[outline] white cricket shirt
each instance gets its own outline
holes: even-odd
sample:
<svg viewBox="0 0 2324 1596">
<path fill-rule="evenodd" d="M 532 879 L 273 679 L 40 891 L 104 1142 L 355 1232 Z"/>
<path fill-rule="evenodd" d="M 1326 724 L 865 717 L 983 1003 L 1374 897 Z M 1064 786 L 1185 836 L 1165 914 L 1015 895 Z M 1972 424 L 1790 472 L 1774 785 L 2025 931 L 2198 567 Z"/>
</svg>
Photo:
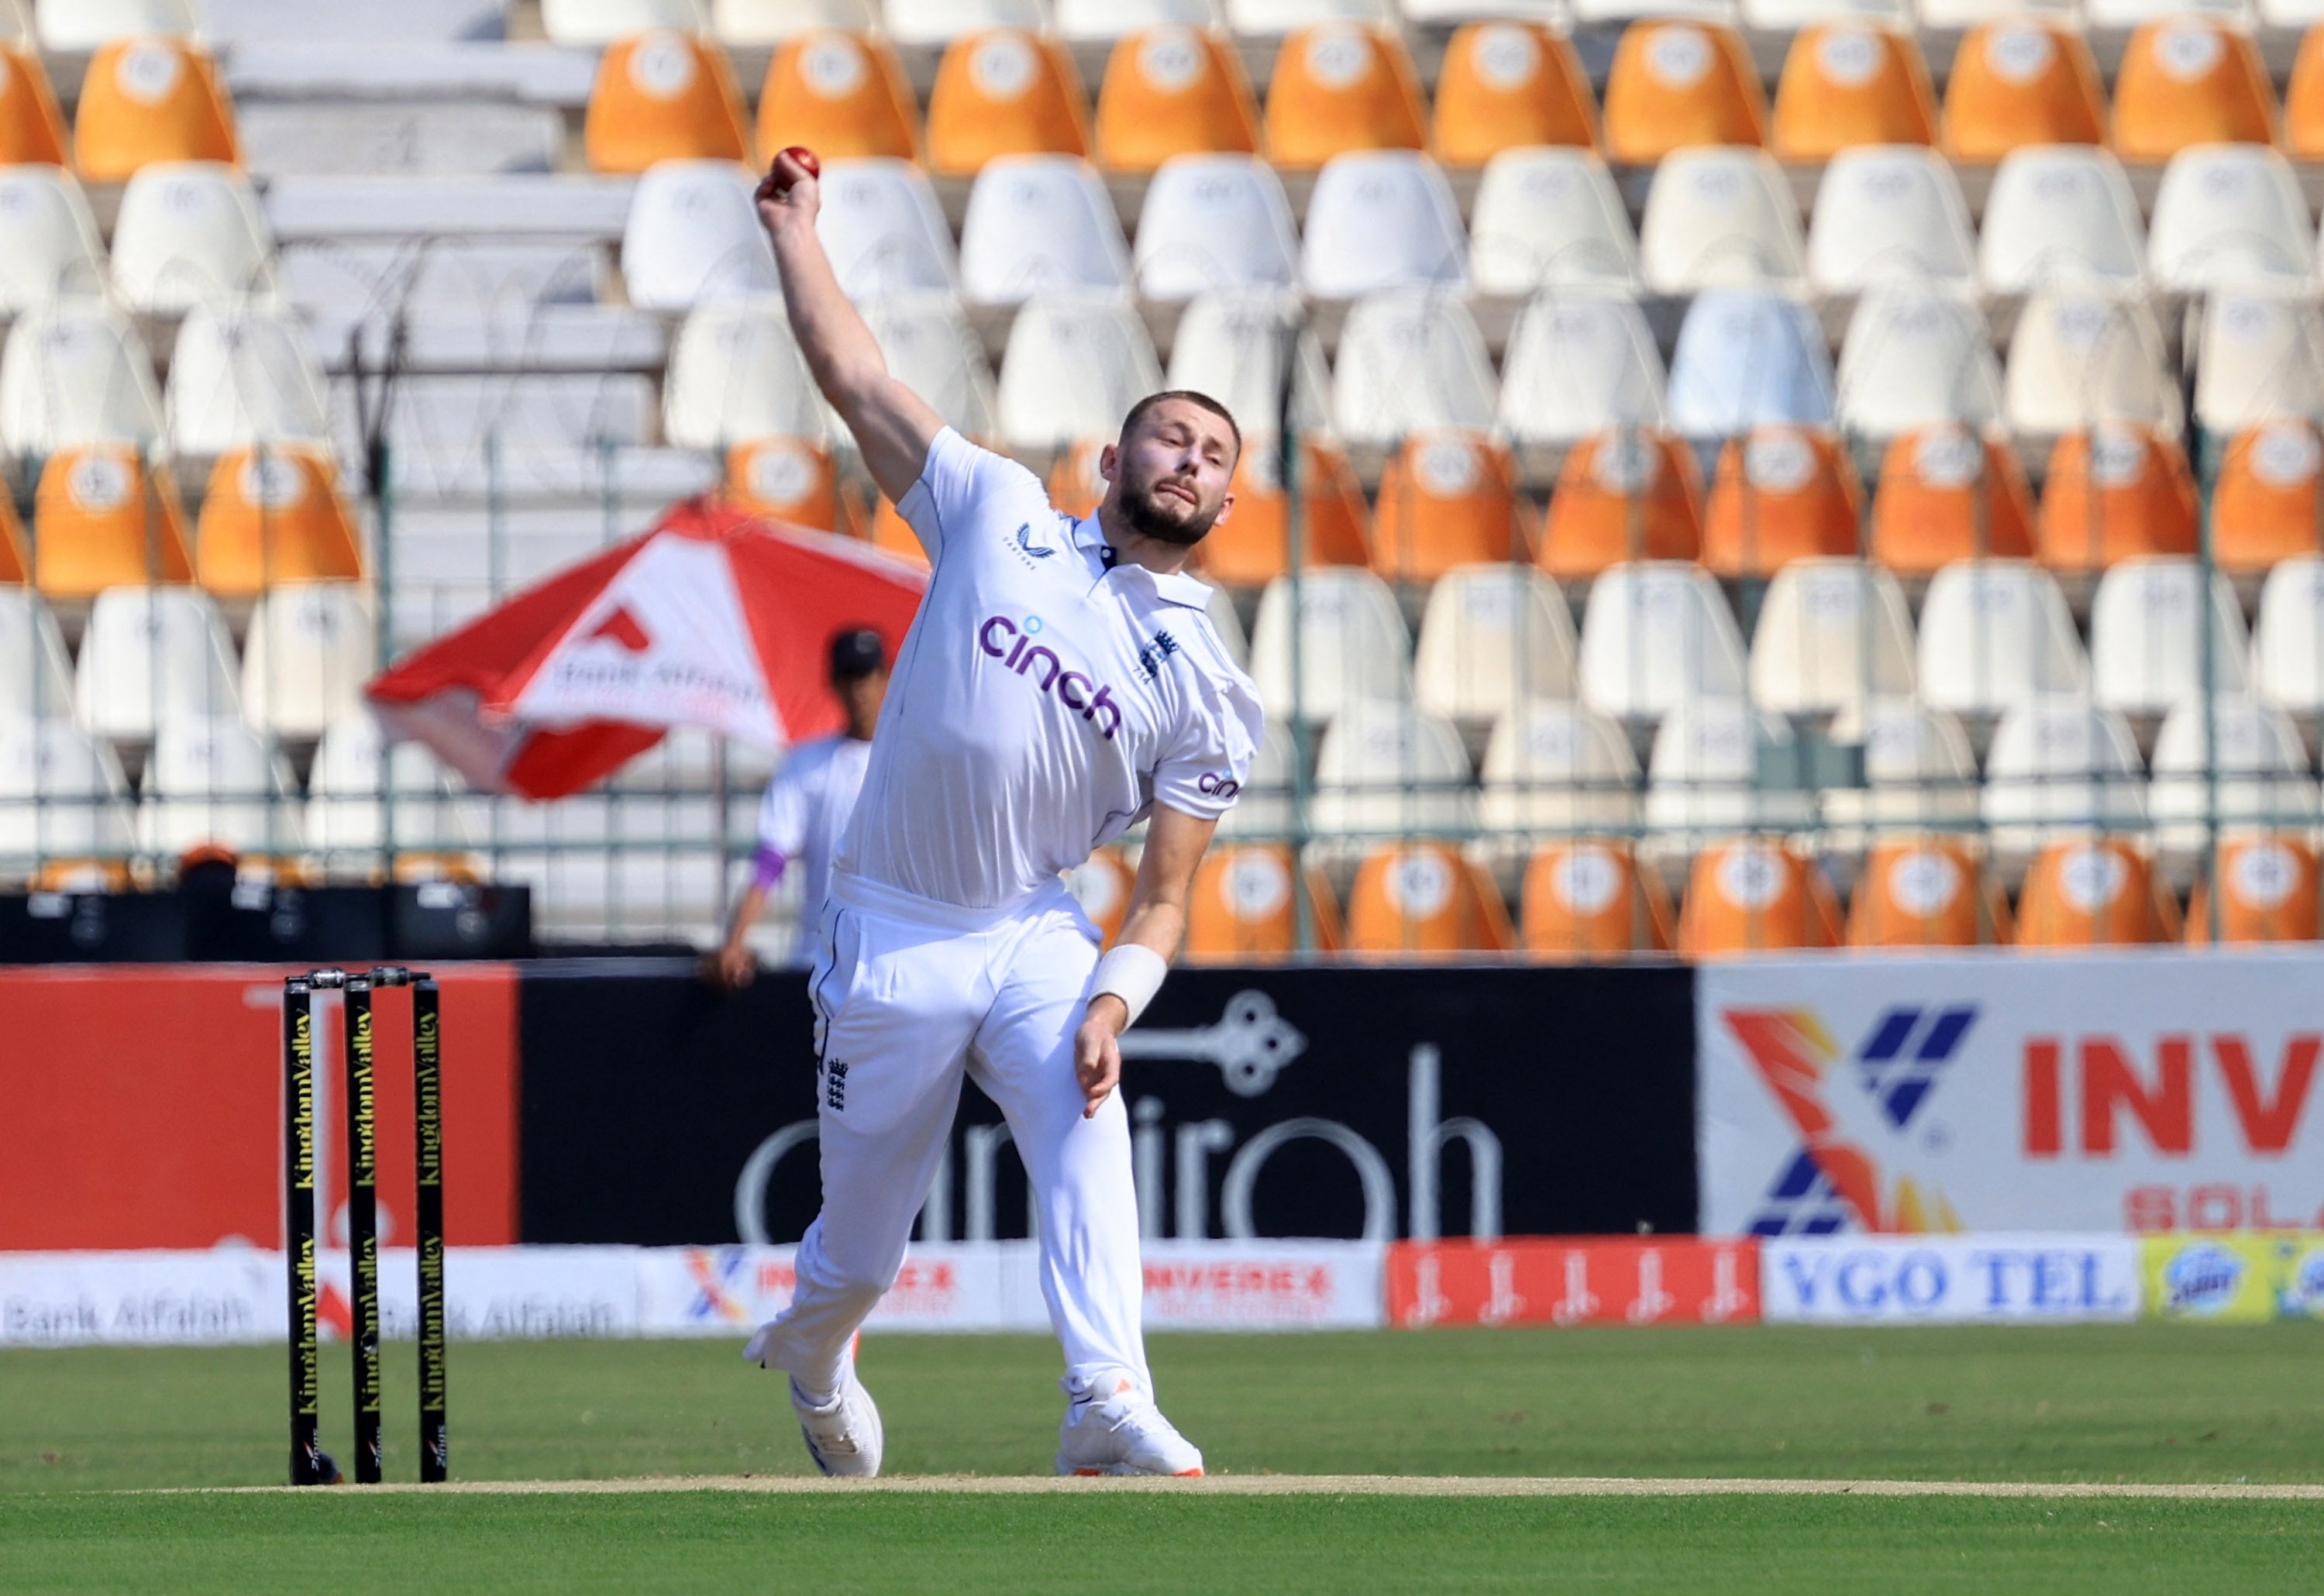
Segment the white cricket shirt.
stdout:
<svg viewBox="0 0 2324 1596">
<path fill-rule="evenodd" d="M 1211 591 L 1198 578 L 1114 563 L 1095 517 L 1076 520 L 1055 510 L 1035 475 L 945 429 L 931 445 L 923 473 L 898 506 L 930 553 L 935 573 L 894 669 L 853 820 L 840 846 L 839 871 L 960 909 L 1006 910 L 1026 901 L 1145 815 L 1154 800 L 1203 818 L 1223 815 L 1246 780 L 1264 725 L 1256 687 L 1224 650 L 1205 612 Z"/>
<path fill-rule="evenodd" d="M 872 746 L 869 741 L 836 734 L 798 744 L 791 750 L 766 789 L 758 815 L 758 846 L 795 863 L 802 874 L 801 925 L 811 927 L 827 893 L 835 858 L 862 784 Z"/>
</svg>

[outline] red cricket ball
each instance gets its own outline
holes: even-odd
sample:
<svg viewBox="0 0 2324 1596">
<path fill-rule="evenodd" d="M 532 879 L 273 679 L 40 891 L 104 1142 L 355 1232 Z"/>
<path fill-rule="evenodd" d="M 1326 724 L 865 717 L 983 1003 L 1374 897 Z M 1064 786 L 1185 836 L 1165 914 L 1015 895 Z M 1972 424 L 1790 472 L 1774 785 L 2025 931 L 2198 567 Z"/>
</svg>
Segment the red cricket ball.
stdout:
<svg viewBox="0 0 2324 1596">
<path fill-rule="evenodd" d="M 807 147 L 793 145 L 783 150 L 781 153 L 803 168 L 810 178 L 820 177 L 820 162 L 814 152 Z M 791 184 L 784 180 L 778 166 L 770 166 L 769 174 L 760 186 L 759 194 L 761 198 L 779 198 L 788 190 Z"/>
</svg>

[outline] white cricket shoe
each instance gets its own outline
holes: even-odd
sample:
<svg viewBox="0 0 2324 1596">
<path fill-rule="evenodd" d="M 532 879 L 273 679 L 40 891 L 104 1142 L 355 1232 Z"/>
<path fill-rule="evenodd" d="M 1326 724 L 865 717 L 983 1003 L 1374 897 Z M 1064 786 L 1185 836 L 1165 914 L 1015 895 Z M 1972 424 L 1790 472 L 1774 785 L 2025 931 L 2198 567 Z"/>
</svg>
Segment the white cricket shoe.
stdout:
<svg viewBox="0 0 2324 1596">
<path fill-rule="evenodd" d="M 872 1478 L 880 1474 L 885 1435 L 878 1407 L 857 1376 L 853 1358 L 844 1364 L 842 1388 L 827 1406 L 815 1407 L 806 1399 L 795 1378 L 789 1381 L 790 1397 L 810 1455 L 825 1476 Z"/>
<path fill-rule="evenodd" d="M 1177 1432 L 1150 1398 L 1125 1379 L 1111 1395 L 1089 1394 L 1071 1400 L 1062 1424 L 1056 1465 L 1058 1475 L 1151 1475 L 1198 1478 L 1204 1473 L 1202 1453 Z"/>
</svg>

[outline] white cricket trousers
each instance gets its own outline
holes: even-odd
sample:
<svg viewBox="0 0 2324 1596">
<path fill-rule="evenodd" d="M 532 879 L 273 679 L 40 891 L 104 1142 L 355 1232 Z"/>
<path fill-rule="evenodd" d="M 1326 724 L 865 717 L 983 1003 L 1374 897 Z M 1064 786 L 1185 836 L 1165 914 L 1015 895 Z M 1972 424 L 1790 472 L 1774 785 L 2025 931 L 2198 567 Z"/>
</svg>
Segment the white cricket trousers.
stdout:
<svg viewBox="0 0 2324 1596">
<path fill-rule="evenodd" d="M 817 1395 L 837 1388 L 851 1337 L 899 1272 L 914 1221 L 952 1130 L 964 1074 L 1001 1107 L 1027 1173 L 1038 1222 L 1039 1276 L 1051 1322 L 1063 1347 L 1069 1390 L 1114 1389 L 1124 1376 L 1151 1392 L 1141 1329 L 1142 1274 L 1128 1121 L 1119 1090 L 1089 1119 L 1072 1051 L 1097 960 L 1098 935 L 1062 885 L 1004 917 L 947 906 L 840 873 L 825 904 L 810 989 L 816 1014 L 822 1210 L 798 1247 L 794 1299 L 754 1344 L 762 1359 Z"/>
</svg>

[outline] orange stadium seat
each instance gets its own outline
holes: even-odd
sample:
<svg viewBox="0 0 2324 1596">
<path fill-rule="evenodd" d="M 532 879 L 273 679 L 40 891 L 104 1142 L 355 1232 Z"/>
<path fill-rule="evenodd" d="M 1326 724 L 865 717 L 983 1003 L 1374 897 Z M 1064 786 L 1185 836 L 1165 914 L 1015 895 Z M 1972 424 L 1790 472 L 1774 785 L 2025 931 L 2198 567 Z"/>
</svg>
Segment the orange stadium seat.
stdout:
<svg viewBox="0 0 2324 1596">
<path fill-rule="evenodd" d="M 1112 51 L 1100 88 L 1095 123 L 1096 160 L 1101 166 L 1119 171 L 1151 171 L 1175 155 L 1201 152 L 1255 152 L 1259 146 L 1259 111 L 1238 51 L 1218 32 L 1166 24 L 1122 37 Z"/>
<path fill-rule="evenodd" d="M 2002 439 L 1980 438 L 1967 428 L 1949 423 L 1898 435 L 1884 453 L 1871 520 L 1870 558 L 1905 577 L 1926 577 L 1955 560 L 1980 558 L 2031 558 L 2034 510 L 2024 475 L 2014 451 Z"/>
<path fill-rule="evenodd" d="M 1587 579 L 1615 562 L 1646 559 L 1695 560 L 1701 553 L 1702 488 L 1693 454 L 1682 439 L 1659 431 L 1628 427 L 1585 438 L 1566 454 L 1553 494 L 1536 555 L 1538 567 L 1560 580 Z"/>
<path fill-rule="evenodd" d="M 339 489 L 337 469 L 327 447 L 285 442 L 221 455 L 211 472 L 196 528 L 197 569 L 200 585 L 216 594 L 253 596 L 279 583 L 361 579 L 364 574 L 359 536 Z"/>
<path fill-rule="evenodd" d="M 183 38 L 148 36 L 118 41 L 101 47 L 93 56 L 83 81 L 75 122 L 75 161 L 83 179 L 96 182 L 123 181 L 146 164 L 160 161 L 208 161 L 238 163 L 241 159 L 231 103 L 209 54 L 198 42 Z"/>
<path fill-rule="evenodd" d="M 1948 152 L 1958 161 L 1990 164 L 2019 147 L 2051 144 L 2103 144 L 2106 141 L 2106 112 L 2098 68 L 2080 31 L 2066 22 L 2033 15 L 1982 23 L 1968 31 L 1955 54 L 1946 90 L 1944 120 Z"/>
<path fill-rule="evenodd" d="M 705 40 L 669 29 L 652 29 L 621 41 L 604 51 L 586 113 L 584 140 L 589 167 L 604 173 L 635 174 L 663 160 L 707 159 L 749 161 L 743 102 L 727 56 Z"/>
<path fill-rule="evenodd" d="M 2273 420 L 2235 436 L 2227 447 L 2213 494 L 2213 557 L 2227 570 L 2257 573 L 2288 557 L 2324 553 L 2324 507 L 2318 492 L 2319 468 L 2324 468 L 2324 438 L 2311 421 L 2301 418 Z"/>
<path fill-rule="evenodd" d="M 1435 88 L 1434 132 L 1437 157 L 1450 166 L 1480 166 L 1505 149 L 1547 146 L 1595 146 L 1599 140 L 1598 115 L 1587 77 L 1571 43 L 1542 24 L 1519 22 L 1478 22 L 1461 26 L 1449 41 Z"/>
<path fill-rule="evenodd" d="M 942 174 L 970 176 L 995 156 L 1042 152 L 1086 156 L 1090 150 L 1086 95 L 1071 55 L 1058 43 L 1019 28 L 991 28 L 960 38 L 946 49 L 928 103 L 927 136 L 930 166 Z"/>
<path fill-rule="evenodd" d="M 1847 940 L 1850 946 L 1900 948 L 2006 944 L 2012 929 L 2006 898 L 1985 869 L 1981 850 L 1973 839 L 1958 836 L 1886 837 L 1872 844 L 1858 876 L 1848 919 Z"/>
<path fill-rule="evenodd" d="M 2126 161 L 2163 162 L 2190 144 L 2273 143 L 2275 111 L 2270 82 L 2251 38 L 2219 18 L 2185 14 L 2144 23 L 2135 31 L 2125 51 L 2116 78 L 2113 117 L 2114 147 Z"/>
<path fill-rule="evenodd" d="M 1862 21 L 1836 21 L 1805 28 L 1794 36 L 1780 78 L 1773 111 L 1772 144 L 1779 158 L 1797 161 L 1822 161 L 1846 148 L 1861 145 L 1928 145 L 1936 143 L 1937 106 L 1921 50 L 1909 35 Z"/>
<path fill-rule="evenodd" d="M 840 485 L 836 467 L 829 449 L 809 438 L 777 436 L 734 444 L 728 451 L 725 492 L 728 502 L 747 512 L 815 530 L 861 535 L 860 518 Z"/>
<path fill-rule="evenodd" d="M 929 568 L 930 563 L 915 532 L 896 510 L 892 503 L 883 496 L 879 499 L 868 539 L 873 546 L 924 568 Z"/>
<path fill-rule="evenodd" d="M 189 583 L 194 577 L 179 495 L 166 466 L 146 466 L 130 447 L 98 443 L 51 455 L 43 467 L 34 498 L 34 577 L 36 586 L 51 598 L 88 599 L 107 586 Z"/>
<path fill-rule="evenodd" d="M 1465 953 L 1507 953 L 1515 949 L 1515 935 L 1491 875 L 1446 844 L 1424 842 L 1381 846 L 1365 853 L 1349 894 L 1347 946 L 1354 954 L 1403 957 L 1448 956 Z"/>
<path fill-rule="evenodd" d="M 1080 518 L 1093 513 L 1103 497 L 1108 484 L 1099 474 L 1099 464 L 1103 449 L 1115 440 L 1110 438 L 1090 437 L 1080 439 L 1058 455 L 1052 466 L 1047 486 L 1052 505 L 1059 511 Z"/>
<path fill-rule="evenodd" d="M 1119 935 L 1136 879 L 1136 872 L 1117 848 L 1103 848 L 1093 853 L 1084 863 L 1066 874 L 1066 886 L 1081 908 L 1099 931 L 1102 948 L 1110 948 Z"/>
<path fill-rule="evenodd" d="M 1840 943 L 1839 911 L 1833 895 L 1820 869 L 1802 853 L 1775 840 L 1745 838 L 1709 846 L 1695 856 L 1679 922 L 1677 950 L 1683 956 L 1705 957 L 1785 949 L 1833 947 Z"/>
<path fill-rule="evenodd" d="M 30 582 L 32 567 L 25 535 L 14 506 L 13 494 L 0 488 L 0 585 L 18 586 Z"/>
<path fill-rule="evenodd" d="M 1265 121 L 1269 159 L 1279 166 L 1312 169 L 1345 152 L 1385 149 L 1425 149 L 1427 143 L 1422 96 L 1416 72 L 1399 41 L 1385 30 L 1357 23 L 1322 23 L 1291 34 L 1279 48 L 1266 102 Z"/>
<path fill-rule="evenodd" d="M 1723 446 L 1703 525 L 1702 559 L 1714 573 L 1729 577 L 1767 576 L 1793 559 L 1830 556 L 1854 557 L 1859 549 L 1861 496 L 1853 467 L 1839 438 L 1819 430 L 1785 426 L 1765 426 Z"/>
<path fill-rule="evenodd" d="M 1200 866 L 1189 894 L 1187 936 L 1183 957 L 1189 963 L 1236 963 L 1282 958 L 1297 951 L 1297 906 L 1294 900 L 1292 852 L 1286 844 L 1245 844 L 1212 847 Z M 1314 943 L 1324 952 L 1339 951 L 1344 940 L 1334 897 L 1322 872 L 1310 865 L 1303 873 Z"/>
<path fill-rule="evenodd" d="M 2324 25 L 2310 27 L 2300 43 L 2285 92 L 2283 108 L 2285 149 L 2295 161 L 2308 161 L 2324 158 Z"/>
<path fill-rule="evenodd" d="M 1280 477 L 1279 447 L 1272 438 L 1248 438 L 1232 477 L 1235 503 L 1231 514 L 1205 538 L 1198 549 L 1197 567 L 1213 581 L 1230 586 L 1259 586 L 1290 569 L 1289 523 Z M 1301 439 L 1302 472 L 1299 500 L 1307 566 L 1369 564 L 1369 517 L 1361 488 L 1343 452 L 1335 445 L 1312 436 Z"/>
<path fill-rule="evenodd" d="M 1451 429 L 1412 434 L 1384 466 L 1379 487 L 1371 549 L 1372 568 L 1391 581 L 1432 582 L 1456 565 L 1526 560 L 1530 556 L 1525 511 L 1517 491 L 1517 471 L 1508 447 L 1482 431 Z"/>
<path fill-rule="evenodd" d="M 1521 948 L 1535 958 L 1576 961 L 1618 957 L 1635 951 L 1668 951 L 1673 942 L 1673 916 L 1667 892 L 1656 870 L 1636 859 L 1627 842 L 1583 840 L 1549 844 L 1536 851 L 1526 867 L 1522 891 Z"/>
<path fill-rule="evenodd" d="M 2039 514 L 2037 557 L 2057 570 L 2094 570 L 2138 555 L 2190 555 L 2197 549 L 2198 492 L 2179 445 L 2144 427 L 2112 422 L 2089 432 L 2064 434 L 2052 448 Z"/>
<path fill-rule="evenodd" d="M 51 86 L 36 53 L 0 41 L 0 164 L 43 164 L 63 166 L 66 161 L 64 124 Z"/>
<path fill-rule="evenodd" d="M 2293 835 L 2241 836 L 2220 842 L 2216 876 L 2224 885 L 2218 909 L 2219 940 L 2227 945 L 2315 941 L 2324 935 L 2324 923 L 2319 923 L 2319 861 L 2312 843 Z M 2200 880 L 2195 885 L 2187 914 L 2186 942 L 2200 946 L 2211 941 L 2210 880 Z"/>
<path fill-rule="evenodd" d="M 2020 896 L 2016 924 L 2016 945 L 2026 947 L 2060 947 L 2176 942 L 2181 933 L 2177 907 L 2144 852 L 2130 839 L 2096 836 L 2081 840 L 2053 842 L 2044 846 L 2032 863 Z"/>
<path fill-rule="evenodd" d="M 1690 21 L 1642 20 L 1632 23 L 1622 35 L 1608 78 L 1604 108 L 1604 141 L 1609 160 L 1650 165 L 1675 149 L 1704 144 L 1765 144 L 1767 112 L 1757 76 L 1741 37 L 1729 28 Z"/>
<path fill-rule="evenodd" d="M 882 42 L 840 30 L 817 29 L 791 37 L 771 57 L 758 106 L 758 143 L 768 157 L 794 143 L 811 148 L 825 160 L 881 156 L 917 161 L 921 153 L 916 105 L 906 74 L 891 49 Z"/>
</svg>

